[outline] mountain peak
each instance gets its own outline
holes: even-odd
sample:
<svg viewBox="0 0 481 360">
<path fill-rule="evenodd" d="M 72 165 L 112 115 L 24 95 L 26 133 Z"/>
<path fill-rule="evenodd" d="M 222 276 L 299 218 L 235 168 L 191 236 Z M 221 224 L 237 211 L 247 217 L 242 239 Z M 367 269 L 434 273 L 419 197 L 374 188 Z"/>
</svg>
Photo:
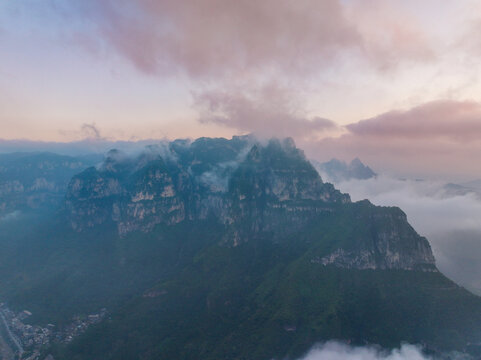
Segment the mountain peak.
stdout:
<svg viewBox="0 0 481 360">
<path fill-rule="evenodd" d="M 349 164 L 344 161 L 334 158 L 327 162 L 321 163 L 313 161 L 317 169 L 323 177 L 332 182 L 337 183 L 354 179 L 363 180 L 372 178 L 378 176 L 370 167 L 366 165 L 356 156 Z"/>
<path fill-rule="evenodd" d="M 135 158 L 129 158 L 116 151 L 110 151 L 103 164 L 97 169 L 90 169 L 73 177 L 66 198 L 66 208 L 73 227 L 80 230 L 104 223 L 115 223 L 122 234 L 137 230 L 149 231 L 157 224 L 173 224 L 189 219 L 202 219 L 214 215 L 224 224 L 231 223 L 234 215 L 249 208 L 249 213 L 258 213 L 263 216 L 276 204 L 290 201 L 288 207 L 296 207 L 296 202 L 310 200 L 331 203 L 350 201 L 348 197 L 323 182 L 302 151 L 296 148 L 292 139 L 271 139 L 265 146 L 257 142 L 252 145 L 252 138 L 237 137 L 230 140 L 224 139 L 200 138 L 191 143 L 175 141 L 164 145 L 164 153 L 157 154 L 158 149 L 150 148 Z M 78 194 L 93 194 L 90 198 Z M 312 207 L 312 213 L 317 211 Z"/>
<path fill-rule="evenodd" d="M 317 171 L 290 139 L 271 139 L 264 145 L 258 142 L 253 144 L 245 139 L 220 139 L 200 138 L 190 144 L 182 144 L 181 151 L 175 147 L 180 145 L 175 141 L 167 145 L 169 161 L 165 162 L 162 156 L 151 157 L 142 154 L 134 159 L 126 159 L 116 152 L 109 155 L 99 169 L 91 168 L 73 178 L 69 186 L 65 206 L 68 217 L 74 229 L 80 231 L 106 223 L 114 224 L 121 235 L 136 231 L 151 232 L 158 224 L 171 225 L 189 221 L 201 221 L 211 218 L 231 230 L 226 233 L 225 242 L 235 245 L 242 241 L 269 236 L 284 237 L 331 213 L 331 219 L 348 217 L 353 224 L 358 224 L 357 233 L 362 235 L 334 243 L 332 248 L 326 249 L 314 259 L 325 265 L 362 269 L 383 268 L 414 269 L 419 266 L 431 269 L 434 262 L 429 244 L 410 227 L 403 212 L 395 208 L 379 208 L 368 202 L 350 203 L 349 195 L 341 193 L 330 184 L 323 183 Z M 354 159 L 349 166 L 334 158 L 328 165 L 351 169 L 366 169 L 359 159 Z"/>
</svg>

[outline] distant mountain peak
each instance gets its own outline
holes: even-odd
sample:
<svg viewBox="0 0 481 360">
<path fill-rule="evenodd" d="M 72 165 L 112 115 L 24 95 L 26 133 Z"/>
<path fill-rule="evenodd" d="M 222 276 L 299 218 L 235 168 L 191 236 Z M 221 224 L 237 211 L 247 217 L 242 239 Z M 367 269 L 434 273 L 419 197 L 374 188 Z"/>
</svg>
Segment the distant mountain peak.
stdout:
<svg viewBox="0 0 481 360">
<path fill-rule="evenodd" d="M 350 162 L 350 166 L 365 166 L 362 162 L 362 161 L 357 157 L 355 158 Z"/>
<path fill-rule="evenodd" d="M 327 162 L 322 163 L 315 161 L 312 162 L 321 175 L 329 182 L 337 183 L 354 179 L 363 180 L 376 177 L 377 175 L 370 167 L 366 165 L 356 156 L 350 163 L 334 158 Z"/>
</svg>

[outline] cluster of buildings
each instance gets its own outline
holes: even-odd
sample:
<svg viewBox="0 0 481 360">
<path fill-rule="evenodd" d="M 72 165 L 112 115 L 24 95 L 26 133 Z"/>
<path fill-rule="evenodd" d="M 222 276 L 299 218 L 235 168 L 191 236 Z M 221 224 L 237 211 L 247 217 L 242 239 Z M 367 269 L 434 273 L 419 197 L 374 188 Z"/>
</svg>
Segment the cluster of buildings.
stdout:
<svg viewBox="0 0 481 360">
<path fill-rule="evenodd" d="M 14 351 L 18 354 L 20 359 L 25 360 L 35 360 L 39 359 L 41 350 L 52 343 L 69 343 L 76 337 L 85 331 L 88 327 L 101 321 L 107 314 L 107 310 L 104 308 L 98 313 L 85 316 L 75 316 L 72 322 L 66 326 L 59 328 L 52 324 L 48 324 L 44 327 L 37 325 L 28 324 L 28 318 L 33 314 L 27 310 L 16 313 L 7 307 L 5 303 L 0 303 L 0 316 L 1 326 L 5 327 L 5 332 L 6 340 L 11 344 Z"/>
<path fill-rule="evenodd" d="M 93 314 L 86 316 L 76 316 L 73 318 L 73 322 L 66 326 L 56 333 L 55 337 L 55 341 L 63 343 L 67 343 L 71 342 L 74 338 L 84 332 L 88 327 L 92 325 L 100 322 L 107 314 L 107 308 L 102 308 L 99 313 Z"/>
</svg>

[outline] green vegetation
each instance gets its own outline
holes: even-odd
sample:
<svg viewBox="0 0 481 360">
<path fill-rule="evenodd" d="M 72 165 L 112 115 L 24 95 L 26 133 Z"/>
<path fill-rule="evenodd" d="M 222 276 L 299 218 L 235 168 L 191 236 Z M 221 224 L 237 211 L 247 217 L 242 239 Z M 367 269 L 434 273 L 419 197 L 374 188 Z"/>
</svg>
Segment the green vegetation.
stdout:
<svg viewBox="0 0 481 360">
<path fill-rule="evenodd" d="M 217 241 L 223 234 L 212 228 L 206 231 L 203 224 L 198 224 L 195 231 L 202 239 L 202 233 L 207 235 L 179 270 L 152 285 L 148 290 L 124 303 L 113 315 L 111 319 L 88 332 L 67 348 L 57 348 L 57 357 L 68 359 L 124 359 L 147 358 L 210 359 L 265 359 L 287 355 L 298 356 L 316 342 L 333 338 L 344 339 L 360 344 L 367 342 L 396 347 L 401 342 L 422 343 L 434 350 L 464 349 L 468 341 L 475 341 L 480 334 L 481 301 L 437 272 L 394 270 L 349 270 L 313 263 L 310 255 L 323 239 L 298 242 L 296 235 L 275 244 L 269 239 L 260 239 L 233 247 L 220 245 Z"/>
</svg>

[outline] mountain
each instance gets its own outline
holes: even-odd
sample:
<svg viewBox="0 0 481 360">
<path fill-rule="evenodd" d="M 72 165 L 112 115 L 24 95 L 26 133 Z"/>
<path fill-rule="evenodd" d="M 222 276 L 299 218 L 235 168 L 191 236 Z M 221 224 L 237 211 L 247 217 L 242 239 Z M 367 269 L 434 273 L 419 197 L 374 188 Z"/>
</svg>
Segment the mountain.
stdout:
<svg viewBox="0 0 481 360">
<path fill-rule="evenodd" d="M 470 194 L 474 195 L 478 197 L 480 196 L 480 192 L 477 189 L 462 185 L 453 183 L 448 183 L 443 186 L 442 190 L 445 197 L 464 196 Z"/>
<path fill-rule="evenodd" d="M 321 214 L 333 212 L 338 206 L 350 204 L 349 196 L 341 193 L 329 184 L 323 183 L 316 171 L 290 139 L 282 141 L 272 140 L 264 147 L 254 144 L 242 159 L 238 159 L 248 143 L 237 137 L 231 142 L 221 140 L 199 139 L 187 148 L 180 151 L 174 146 L 168 156 L 162 157 L 157 149 L 153 148 L 136 159 L 125 158 L 117 151 L 111 151 L 100 168 L 90 168 L 72 178 L 66 197 L 66 210 L 73 230 L 79 231 L 105 223 L 114 224 L 120 237 L 134 231 L 150 232 L 157 224 L 173 225 L 188 221 L 202 221 L 213 218 L 226 229 L 225 241 L 234 245 L 269 233 L 269 236 L 280 236 L 299 231 Z M 407 222 L 405 214 L 396 209 L 378 211 L 373 208 L 379 227 L 374 239 L 368 241 L 348 244 L 319 259 L 324 265 L 332 263 L 342 267 L 367 268 L 406 268 L 419 267 L 433 268 L 434 260 L 428 243 L 408 227 L 403 227 Z M 389 224 L 385 230 L 382 226 L 382 221 Z"/>
<path fill-rule="evenodd" d="M 99 169 L 90 168 L 72 179 L 66 197 L 66 206 L 72 228 L 78 231 L 102 223 L 114 223 L 120 235 L 137 230 L 148 231 L 158 224 L 176 224 L 187 220 L 196 221 L 214 217 L 222 224 L 232 229 L 235 240 L 246 236 L 241 233 L 240 224 L 253 228 L 252 234 L 268 230 L 273 232 L 293 230 L 301 226 L 322 210 L 315 203 L 321 201 L 328 203 L 344 203 L 349 201 L 349 197 L 334 189 L 331 185 L 322 183 L 316 171 L 291 141 L 270 141 L 266 148 L 255 143 L 249 150 L 245 140 L 235 137 L 233 141 L 198 139 L 186 149 L 173 146 L 167 156 L 162 157 L 154 147 L 136 159 L 126 159 L 116 151 L 110 152 L 105 162 Z M 284 220 L 286 212 L 292 214 Z"/>
<path fill-rule="evenodd" d="M 343 181 L 347 181 L 353 179 L 363 180 L 364 179 L 369 179 L 377 176 L 376 174 L 370 167 L 363 164 L 359 158 L 354 158 L 348 165 L 346 162 L 336 159 L 331 159 L 330 161 L 322 163 L 313 161 L 313 163 L 322 176 L 331 182 L 336 183 Z"/>
<path fill-rule="evenodd" d="M 473 196 L 478 199 L 481 199 L 481 189 L 478 185 L 477 181 L 462 184 L 450 183 L 445 184 L 442 189 L 441 195 L 445 197 L 465 196 L 469 195 Z"/>
<path fill-rule="evenodd" d="M 481 299 L 453 283 L 438 271 L 428 240 L 418 235 L 399 208 L 375 206 L 368 201 L 355 202 L 322 180 L 312 165 L 290 139 L 261 143 L 250 137 L 235 137 L 230 140 L 202 138 L 192 142 L 181 140 L 149 147 L 140 155 L 132 157 L 115 150 L 110 152 L 100 166 L 88 168 L 72 177 L 61 208 L 40 218 L 14 219 L 8 226 L 23 230 L 0 238 L 5 251 L 0 254 L 0 296 L 13 311 L 30 310 L 29 324 L 45 326 L 49 323 L 57 330 L 39 350 L 43 355 L 52 354 L 55 359 L 277 359 L 298 357 L 318 341 L 340 338 L 356 344 L 373 343 L 388 347 L 398 346 L 402 342 L 422 344 L 431 352 L 470 351 L 481 337 Z"/>
<path fill-rule="evenodd" d="M 0 154 L 0 216 L 12 215 L 22 210 L 36 208 L 44 206 L 58 206 L 62 201 L 71 177 L 84 169 L 102 160 L 102 157 L 96 156 L 71 157 L 51 153 L 11 153 L 7 154 Z"/>
</svg>

